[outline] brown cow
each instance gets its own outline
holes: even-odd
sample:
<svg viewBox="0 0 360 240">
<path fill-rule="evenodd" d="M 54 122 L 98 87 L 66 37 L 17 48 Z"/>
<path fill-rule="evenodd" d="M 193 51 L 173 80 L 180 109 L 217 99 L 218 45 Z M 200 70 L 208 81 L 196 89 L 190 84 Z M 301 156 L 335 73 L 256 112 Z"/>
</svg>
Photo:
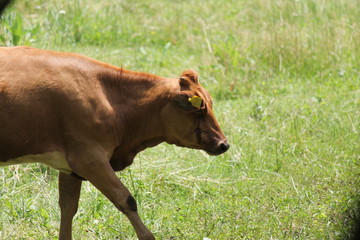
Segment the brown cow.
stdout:
<svg viewBox="0 0 360 240">
<path fill-rule="evenodd" d="M 59 170 L 59 202 L 61 213 L 60 239 L 71 239 L 72 220 L 77 210 L 82 179 L 88 180 L 99 190 L 122 212 L 127 216 L 134 228 L 139 239 L 143 240 L 154 239 L 153 235 L 145 226 L 138 215 L 136 202 L 128 190 L 115 175 L 115 171 L 120 171 L 131 164 L 136 154 L 145 149 L 163 142 L 196 149 L 201 149 L 212 155 L 222 154 L 230 147 L 213 114 L 210 94 L 199 84 L 197 72 L 190 70 L 184 71 L 179 79 L 165 78 L 145 73 L 139 73 L 112 66 L 77 54 L 49 51 L 26 47 L 12 47 L 0 49 L 0 166 L 33 162 L 43 163 Z"/>
</svg>

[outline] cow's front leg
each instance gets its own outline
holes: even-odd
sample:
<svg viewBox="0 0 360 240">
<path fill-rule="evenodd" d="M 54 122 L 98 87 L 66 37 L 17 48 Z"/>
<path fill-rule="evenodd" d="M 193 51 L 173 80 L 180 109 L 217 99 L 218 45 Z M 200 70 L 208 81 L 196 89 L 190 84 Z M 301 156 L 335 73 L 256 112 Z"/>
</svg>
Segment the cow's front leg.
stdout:
<svg viewBox="0 0 360 240">
<path fill-rule="evenodd" d="M 81 186 L 82 180 L 76 177 L 60 172 L 59 175 L 59 203 L 61 211 L 61 219 L 59 239 L 62 240 L 70 240 L 72 237 L 72 221 L 74 216 L 77 212 Z"/>
<path fill-rule="evenodd" d="M 137 205 L 135 200 L 132 196 L 127 188 L 123 184 L 116 175 L 109 162 L 108 159 L 103 158 L 94 160 L 84 159 L 84 156 L 81 156 L 77 159 L 70 160 L 71 167 L 76 173 L 90 182 L 108 198 L 116 207 L 119 210 L 127 216 L 135 230 L 137 235 L 140 240 L 153 240 L 155 239 L 153 235 L 146 227 L 143 223 L 139 216 L 137 212 Z M 92 157 L 100 155 L 98 154 L 91 154 Z"/>
</svg>

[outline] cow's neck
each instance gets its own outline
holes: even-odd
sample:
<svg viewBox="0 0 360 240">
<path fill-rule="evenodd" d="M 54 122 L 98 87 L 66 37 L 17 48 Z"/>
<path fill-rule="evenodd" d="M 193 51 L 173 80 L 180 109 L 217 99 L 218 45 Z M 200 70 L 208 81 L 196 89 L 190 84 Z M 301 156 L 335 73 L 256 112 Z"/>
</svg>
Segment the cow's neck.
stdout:
<svg viewBox="0 0 360 240">
<path fill-rule="evenodd" d="M 164 130 L 162 122 L 160 118 L 163 107 L 170 101 L 171 95 L 178 87 L 178 83 L 176 79 L 168 79 L 145 73 L 141 73 L 120 69 L 103 75 L 101 79 L 105 92 L 110 103 L 113 107 L 115 111 L 115 120 L 117 140 L 120 147 L 128 148 L 128 151 L 132 151 L 139 152 L 148 147 L 154 146 L 166 140 L 164 134 Z"/>
</svg>

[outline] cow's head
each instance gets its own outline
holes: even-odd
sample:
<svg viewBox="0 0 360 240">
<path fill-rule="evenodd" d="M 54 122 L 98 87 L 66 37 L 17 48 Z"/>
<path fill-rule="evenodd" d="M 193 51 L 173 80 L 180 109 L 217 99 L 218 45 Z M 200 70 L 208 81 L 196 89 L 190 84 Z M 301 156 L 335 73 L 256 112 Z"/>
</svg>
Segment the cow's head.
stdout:
<svg viewBox="0 0 360 240">
<path fill-rule="evenodd" d="M 172 97 L 172 102 L 166 110 L 166 116 L 164 120 L 164 126 L 166 130 L 168 142 L 179 146 L 197 149 L 201 149 L 212 155 L 218 155 L 224 153 L 229 149 L 229 145 L 213 113 L 212 106 L 212 101 L 208 92 L 202 87 L 198 81 L 198 74 L 192 70 L 187 70 L 183 72 L 178 81 L 178 86 L 177 90 Z"/>
</svg>

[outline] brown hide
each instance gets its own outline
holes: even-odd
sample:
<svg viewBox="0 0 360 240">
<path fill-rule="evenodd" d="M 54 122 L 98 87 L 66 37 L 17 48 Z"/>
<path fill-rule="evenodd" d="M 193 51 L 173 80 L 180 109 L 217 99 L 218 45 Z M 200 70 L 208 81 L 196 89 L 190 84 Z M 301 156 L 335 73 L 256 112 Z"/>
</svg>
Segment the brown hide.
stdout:
<svg viewBox="0 0 360 240">
<path fill-rule="evenodd" d="M 155 239 L 150 231 L 144 226 L 137 213 L 136 203 L 127 189 L 113 173 L 131 164 L 136 154 L 146 148 L 155 146 L 163 141 L 180 146 L 204 150 L 210 154 L 218 155 L 230 148 L 213 114 L 210 94 L 199 84 L 197 72 L 188 69 L 177 79 L 165 78 L 145 73 L 135 72 L 112 66 L 86 57 L 75 54 L 41 50 L 27 47 L 0 48 L 0 166 L 29 162 L 42 162 L 61 171 L 59 181 L 61 216 L 60 239 L 71 239 L 71 221 L 77 209 L 81 180 L 69 174 L 73 173 L 88 180 L 104 194 L 121 211 L 128 217 L 140 239 Z M 193 106 L 188 100 L 195 95 L 202 98 L 202 102 L 199 108 Z"/>
</svg>

